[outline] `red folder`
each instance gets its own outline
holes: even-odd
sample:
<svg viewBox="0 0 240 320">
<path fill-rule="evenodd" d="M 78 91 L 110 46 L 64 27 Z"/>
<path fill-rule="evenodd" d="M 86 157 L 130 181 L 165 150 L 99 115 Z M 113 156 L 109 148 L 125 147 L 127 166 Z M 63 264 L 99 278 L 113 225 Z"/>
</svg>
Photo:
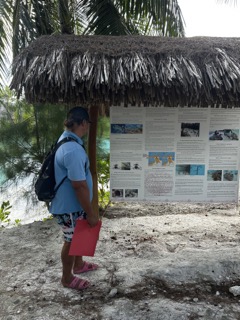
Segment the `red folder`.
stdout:
<svg viewBox="0 0 240 320">
<path fill-rule="evenodd" d="M 100 230 L 102 223 L 100 219 L 98 223 L 95 227 L 90 227 L 90 226 L 87 221 L 88 220 L 77 220 L 76 225 L 73 236 L 69 252 L 69 255 L 78 256 L 94 256 L 95 251 L 97 243 L 99 236 Z"/>
</svg>

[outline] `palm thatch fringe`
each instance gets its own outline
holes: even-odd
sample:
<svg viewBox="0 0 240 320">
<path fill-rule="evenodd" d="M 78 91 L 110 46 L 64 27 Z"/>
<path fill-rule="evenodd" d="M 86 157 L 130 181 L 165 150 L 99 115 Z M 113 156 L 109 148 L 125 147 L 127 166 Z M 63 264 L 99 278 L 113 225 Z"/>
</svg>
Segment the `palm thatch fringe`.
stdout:
<svg viewBox="0 0 240 320">
<path fill-rule="evenodd" d="M 205 37 L 187 38 L 172 38 L 133 36 L 86 36 L 64 35 L 41 36 L 16 57 L 13 64 L 13 77 L 11 86 L 20 96 L 24 91 L 27 101 L 32 102 L 62 102 L 70 104 L 103 105 L 135 105 L 154 106 L 161 105 L 173 107 L 180 106 L 198 106 L 205 107 L 209 106 L 240 107 L 240 38 L 209 38 Z"/>
</svg>

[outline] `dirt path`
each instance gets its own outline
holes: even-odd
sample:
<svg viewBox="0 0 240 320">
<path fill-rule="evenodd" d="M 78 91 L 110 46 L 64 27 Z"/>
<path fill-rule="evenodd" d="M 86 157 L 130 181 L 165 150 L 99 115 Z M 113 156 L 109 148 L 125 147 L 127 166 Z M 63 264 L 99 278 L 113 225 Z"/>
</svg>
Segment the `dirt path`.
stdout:
<svg viewBox="0 0 240 320">
<path fill-rule="evenodd" d="M 103 225 L 95 257 L 87 260 L 97 262 L 102 268 L 84 276 L 91 281 L 92 287 L 83 292 L 78 292 L 64 288 L 60 284 L 61 271 L 60 254 L 62 239 L 61 233 L 54 221 L 38 222 L 10 229 L 1 230 L 0 251 L 1 255 L 0 270 L 1 281 L 0 286 L 1 298 L 0 319 L 13 320 L 56 320 L 63 319 L 146 320 L 212 319 L 236 320 L 240 319 L 240 296 L 235 296 L 229 292 L 229 288 L 240 285 L 240 250 L 239 246 L 240 232 L 240 221 L 238 211 L 234 205 L 198 204 L 133 204 L 119 203 L 108 209 L 103 219 Z"/>
</svg>

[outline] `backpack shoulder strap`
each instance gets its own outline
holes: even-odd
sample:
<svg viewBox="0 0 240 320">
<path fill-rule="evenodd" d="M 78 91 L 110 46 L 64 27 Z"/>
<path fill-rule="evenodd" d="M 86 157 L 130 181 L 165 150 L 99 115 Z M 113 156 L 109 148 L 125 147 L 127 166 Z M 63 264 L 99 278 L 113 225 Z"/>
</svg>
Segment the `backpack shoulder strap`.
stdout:
<svg viewBox="0 0 240 320">
<path fill-rule="evenodd" d="M 80 144 L 75 138 L 69 136 L 67 137 L 66 137 L 61 140 L 60 141 L 55 143 L 54 149 L 56 152 L 58 148 L 63 144 L 70 141 L 75 141 L 77 143 L 85 150 L 85 149 L 84 145 Z"/>
<path fill-rule="evenodd" d="M 75 138 L 71 137 L 65 137 L 65 138 L 56 143 L 53 149 L 53 150 L 56 154 L 57 149 L 63 144 L 67 142 L 74 141 L 80 145 L 85 151 L 85 147 L 76 140 Z M 55 192 L 57 192 L 57 191 L 62 184 L 65 180 L 67 177 L 66 175 L 60 182 L 55 189 Z M 87 165 L 85 162 L 85 172 L 87 169 Z"/>
<path fill-rule="evenodd" d="M 59 147 L 63 144 L 67 142 L 73 141 L 77 142 L 77 140 L 75 138 L 71 137 L 66 137 L 64 138 L 58 142 L 55 143 L 54 148 L 55 153 Z"/>
</svg>

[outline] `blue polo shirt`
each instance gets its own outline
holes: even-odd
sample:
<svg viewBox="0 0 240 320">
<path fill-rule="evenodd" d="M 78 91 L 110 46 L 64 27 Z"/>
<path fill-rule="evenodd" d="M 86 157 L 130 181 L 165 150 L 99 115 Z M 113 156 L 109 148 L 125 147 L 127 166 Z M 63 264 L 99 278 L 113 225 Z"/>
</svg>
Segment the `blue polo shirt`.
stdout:
<svg viewBox="0 0 240 320">
<path fill-rule="evenodd" d="M 71 181 L 81 181 L 86 180 L 90 193 L 90 201 L 92 201 L 92 188 L 93 190 L 92 177 L 89 168 L 89 160 L 87 155 L 84 149 L 81 145 L 83 145 L 83 141 L 75 134 L 69 131 L 64 131 L 59 140 L 59 141 L 66 137 L 73 137 L 77 142 L 73 141 L 67 142 L 60 146 L 56 153 L 55 158 L 55 174 L 56 184 L 57 186 L 66 175 L 67 177 L 62 184 L 58 190 L 54 198 L 51 203 L 49 213 L 56 214 L 71 213 L 83 210 L 77 198 L 74 190 L 71 184 Z"/>
</svg>

